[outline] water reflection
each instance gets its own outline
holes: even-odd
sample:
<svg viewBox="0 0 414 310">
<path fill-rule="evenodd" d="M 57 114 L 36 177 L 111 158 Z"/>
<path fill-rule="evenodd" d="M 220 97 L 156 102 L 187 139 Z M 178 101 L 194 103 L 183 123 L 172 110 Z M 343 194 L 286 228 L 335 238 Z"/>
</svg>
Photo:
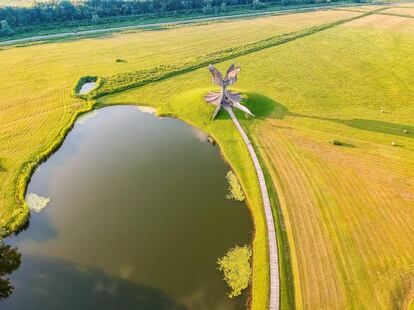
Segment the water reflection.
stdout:
<svg viewBox="0 0 414 310">
<path fill-rule="evenodd" d="M 120 277 L 108 275 L 96 268 L 89 268 L 58 259 L 46 257 L 25 255 L 24 263 L 19 271 L 21 275 L 15 282 L 17 288 L 12 302 L 6 300 L 1 303 L 4 308 L 27 309 L 40 309 L 45 307 L 49 309 L 129 309 L 186 310 L 185 306 L 173 301 L 165 292 L 149 286 L 139 285 Z M 8 263 L 4 264 L 2 254 L 2 271 L 7 265 L 12 271 L 20 265 L 20 255 L 15 249 L 5 245 L 2 249 L 8 258 Z M 11 283 L 6 279 L 1 279 L 2 298 L 7 298 L 14 288 L 8 289 Z M 3 286 L 7 289 L 3 291 Z"/>
<path fill-rule="evenodd" d="M 14 290 L 14 286 L 10 282 L 9 278 L 7 276 L 17 269 L 18 269 L 21 263 L 21 255 L 18 251 L 16 247 L 12 247 L 6 244 L 2 241 L 0 241 L 0 300 L 8 297 L 12 294 Z"/>
</svg>

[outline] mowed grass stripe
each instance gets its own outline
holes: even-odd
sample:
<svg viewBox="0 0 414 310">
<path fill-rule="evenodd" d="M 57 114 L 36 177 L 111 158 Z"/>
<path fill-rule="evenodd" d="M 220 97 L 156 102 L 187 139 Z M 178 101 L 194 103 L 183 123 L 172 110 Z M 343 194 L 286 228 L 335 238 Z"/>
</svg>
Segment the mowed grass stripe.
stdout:
<svg viewBox="0 0 414 310">
<path fill-rule="evenodd" d="M 414 7 L 410 8 L 393 7 L 388 9 L 383 12 L 385 14 L 393 14 L 398 16 L 402 16 L 413 17 L 414 19 Z"/>
</svg>

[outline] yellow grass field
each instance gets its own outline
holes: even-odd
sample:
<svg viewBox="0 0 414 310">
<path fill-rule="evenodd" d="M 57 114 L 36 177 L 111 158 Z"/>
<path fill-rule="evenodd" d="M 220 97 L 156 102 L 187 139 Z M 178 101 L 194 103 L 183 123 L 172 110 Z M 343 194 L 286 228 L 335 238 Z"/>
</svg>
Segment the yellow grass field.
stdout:
<svg viewBox="0 0 414 310">
<path fill-rule="evenodd" d="M 366 12 L 381 9 L 385 8 L 387 6 L 381 5 L 377 5 L 371 4 L 373 5 L 363 5 L 353 6 L 339 7 L 335 9 L 340 10 L 350 10 L 360 12 Z"/>
<path fill-rule="evenodd" d="M 413 7 L 397 7 L 388 9 L 383 13 L 389 13 L 401 15 L 405 15 L 412 16 L 414 17 L 414 4 Z"/>
<path fill-rule="evenodd" d="M 401 7 L 412 7 L 410 8 L 414 7 L 414 2 L 412 1 L 408 2 L 404 2 L 396 4 L 396 6 Z"/>
<path fill-rule="evenodd" d="M 279 244 L 281 259 L 291 259 L 282 269 L 282 309 L 384 309 L 407 308 L 414 297 L 414 94 L 414 19 L 382 15 L 371 15 L 284 44 L 246 55 L 217 65 L 222 70 L 232 61 L 243 66 L 237 86 L 247 97 L 246 103 L 258 117 L 247 120 L 238 114 L 257 148 L 276 189 L 280 204 L 273 206 L 276 214 L 280 214 L 288 244 Z M 331 10 L 184 27 L 152 32 L 138 32 L 0 50 L 0 198 L 0 224 L 4 226 L 23 209 L 16 188 L 22 165 L 33 159 L 57 140 L 62 130 L 70 126 L 77 111 L 90 108 L 88 103 L 69 97 L 72 85 L 80 75 L 108 75 L 186 59 L 210 52 L 359 15 L 358 12 Z M 218 141 L 226 158 L 234 167 L 247 194 L 247 200 L 254 216 L 256 231 L 254 247 L 253 309 L 266 309 L 268 284 L 266 248 L 266 236 L 257 185 L 247 153 L 229 119 L 223 114 L 213 123 L 208 119 L 212 108 L 203 103 L 203 96 L 210 87 L 210 76 L 205 68 L 151 84 L 101 98 L 99 104 L 138 104 L 156 106 L 161 113 L 174 115 L 211 133 Z M 330 145 L 331 138 L 340 141 L 342 145 Z M 292 278 L 293 291 L 286 281 Z M 127 60 L 122 63 L 114 63 L 117 58 Z"/>
</svg>

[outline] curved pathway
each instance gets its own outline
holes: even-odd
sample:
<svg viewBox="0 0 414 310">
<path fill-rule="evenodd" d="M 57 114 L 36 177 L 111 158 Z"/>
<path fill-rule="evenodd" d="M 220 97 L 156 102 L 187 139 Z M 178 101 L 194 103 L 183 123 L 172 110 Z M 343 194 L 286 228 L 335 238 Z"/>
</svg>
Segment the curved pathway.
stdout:
<svg viewBox="0 0 414 310">
<path fill-rule="evenodd" d="M 268 237 L 270 272 L 270 277 L 269 310 L 279 310 L 280 291 L 279 268 L 278 256 L 277 241 L 274 220 L 264 174 L 255 151 L 247 135 L 233 112 L 231 107 L 226 106 L 225 108 L 242 137 L 247 147 L 254 164 L 260 187 L 265 214 L 268 236 Z"/>
</svg>

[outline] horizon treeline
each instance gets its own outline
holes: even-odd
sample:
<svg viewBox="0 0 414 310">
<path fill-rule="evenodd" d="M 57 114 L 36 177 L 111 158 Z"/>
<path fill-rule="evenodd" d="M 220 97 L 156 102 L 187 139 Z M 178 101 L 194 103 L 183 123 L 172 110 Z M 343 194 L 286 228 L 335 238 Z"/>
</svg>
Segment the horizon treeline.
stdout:
<svg viewBox="0 0 414 310">
<path fill-rule="evenodd" d="M 290 5 L 291 4 L 306 4 L 330 2 L 336 0 L 280 0 L 276 2 L 269 0 L 85 0 L 77 2 L 73 2 L 65 0 L 53 0 L 45 2 L 38 2 L 30 7 L 0 7 L 0 21 L 3 21 L 3 27 L 20 27 L 72 21 L 91 20 L 97 21 L 99 18 L 157 13 L 181 11 L 190 11 L 199 10 L 204 13 L 209 14 L 217 12 L 218 10 L 225 11 L 230 6 L 250 5 L 254 8 L 262 8 L 270 4 Z"/>
</svg>

